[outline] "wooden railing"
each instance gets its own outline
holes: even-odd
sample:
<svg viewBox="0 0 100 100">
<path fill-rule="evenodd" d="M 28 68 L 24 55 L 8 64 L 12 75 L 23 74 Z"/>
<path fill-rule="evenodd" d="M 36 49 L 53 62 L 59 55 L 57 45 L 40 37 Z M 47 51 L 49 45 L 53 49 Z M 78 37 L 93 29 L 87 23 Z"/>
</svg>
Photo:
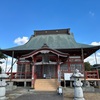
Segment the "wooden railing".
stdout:
<svg viewBox="0 0 100 100">
<path fill-rule="evenodd" d="M 12 78 L 10 79 L 31 79 L 32 77 L 32 72 L 12 72 Z M 96 71 L 85 71 L 86 80 L 88 78 L 90 78 L 99 79 L 99 75 L 98 70 L 94 70 Z M 34 79 L 37 79 L 37 74 L 35 72 L 34 77 Z M 11 72 L 7 72 L 7 76 L 8 74 L 11 78 Z"/>
<path fill-rule="evenodd" d="M 12 72 L 12 78 L 10 79 L 31 79 L 32 75 L 32 73 L 30 72 Z M 5 73 L 11 77 L 11 72 L 10 72 Z"/>
<path fill-rule="evenodd" d="M 86 78 L 90 78 L 99 79 L 99 75 L 98 70 L 94 70 L 96 71 L 85 71 L 85 74 Z"/>
</svg>

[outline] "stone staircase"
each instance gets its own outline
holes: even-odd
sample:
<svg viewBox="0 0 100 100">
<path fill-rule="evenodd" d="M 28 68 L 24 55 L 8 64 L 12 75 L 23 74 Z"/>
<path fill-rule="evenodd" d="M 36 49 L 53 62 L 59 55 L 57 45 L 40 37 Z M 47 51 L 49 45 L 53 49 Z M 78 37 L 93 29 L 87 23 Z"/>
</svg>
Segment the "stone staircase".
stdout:
<svg viewBox="0 0 100 100">
<path fill-rule="evenodd" d="M 35 84 L 35 91 L 56 91 L 57 89 L 57 79 L 36 79 Z"/>
</svg>

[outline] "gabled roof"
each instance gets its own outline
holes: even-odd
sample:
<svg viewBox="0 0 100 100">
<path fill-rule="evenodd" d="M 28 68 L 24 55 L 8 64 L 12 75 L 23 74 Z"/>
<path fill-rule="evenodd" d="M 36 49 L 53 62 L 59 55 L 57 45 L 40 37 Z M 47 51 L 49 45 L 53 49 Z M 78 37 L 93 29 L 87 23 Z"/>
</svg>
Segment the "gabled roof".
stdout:
<svg viewBox="0 0 100 100">
<path fill-rule="evenodd" d="M 62 57 L 68 57 L 70 55 L 67 53 L 63 53 L 59 51 L 48 48 L 43 48 L 39 49 L 28 54 L 24 55 L 22 55 L 22 58 L 26 57 L 30 57 L 39 53 L 45 53 L 43 54 L 51 52 L 52 53 L 58 55 Z"/>
<path fill-rule="evenodd" d="M 69 49 L 82 48 L 93 47 L 90 45 L 78 43 L 76 42 L 72 33 L 69 34 L 65 33 L 59 33 L 59 35 L 56 31 L 58 30 L 55 30 L 55 34 L 50 34 L 50 31 L 49 34 L 44 33 L 43 35 L 43 33 L 40 35 L 41 34 L 37 35 L 37 34 L 32 36 L 28 42 L 26 44 L 19 46 L 7 49 L 10 50 L 35 50 L 39 49 L 44 45 L 42 44 L 46 44 L 50 47 L 48 48 L 55 49 Z M 63 32 L 62 30 L 61 32 Z"/>
<path fill-rule="evenodd" d="M 45 44 L 44 44 L 41 49 L 40 49 L 33 51 L 28 54 L 23 55 L 19 58 L 24 59 L 22 58 L 27 59 L 31 58 L 31 60 L 34 55 L 36 55 L 34 56 L 41 54 L 51 54 L 51 53 L 59 57 L 60 59 L 60 57 L 65 58 L 66 58 L 66 59 L 62 59 L 66 61 L 67 57 L 68 59 L 69 55 L 68 53 L 64 53 L 57 50 L 51 49 Z"/>
<path fill-rule="evenodd" d="M 100 70 L 100 64 L 95 64 L 90 68 L 94 69 L 98 69 L 99 68 Z"/>
</svg>

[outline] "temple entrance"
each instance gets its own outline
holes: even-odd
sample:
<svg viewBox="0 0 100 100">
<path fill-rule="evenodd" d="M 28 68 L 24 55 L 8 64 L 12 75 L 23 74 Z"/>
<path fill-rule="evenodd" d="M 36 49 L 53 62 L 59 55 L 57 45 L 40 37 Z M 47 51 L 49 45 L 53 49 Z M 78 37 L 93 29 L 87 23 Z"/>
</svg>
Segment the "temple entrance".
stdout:
<svg viewBox="0 0 100 100">
<path fill-rule="evenodd" d="M 44 65 L 43 68 L 43 77 L 46 78 L 55 78 L 55 75 L 56 71 L 55 73 L 56 69 L 55 65 Z"/>
<path fill-rule="evenodd" d="M 57 72 L 57 66 L 55 65 L 51 65 L 47 64 L 49 65 L 38 65 L 36 66 L 36 70 L 37 78 L 44 78 L 48 79 L 55 78 L 57 75 L 56 76 Z"/>
</svg>

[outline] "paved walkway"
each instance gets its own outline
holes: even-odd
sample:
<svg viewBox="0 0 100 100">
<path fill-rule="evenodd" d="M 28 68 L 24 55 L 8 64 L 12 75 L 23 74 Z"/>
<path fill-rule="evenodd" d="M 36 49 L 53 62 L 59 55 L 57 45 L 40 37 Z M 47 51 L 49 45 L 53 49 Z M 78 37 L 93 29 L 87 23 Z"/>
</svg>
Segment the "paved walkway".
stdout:
<svg viewBox="0 0 100 100">
<path fill-rule="evenodd" d="M 63 96 L 61 95 L 57 95 L 59 94 L 52 92 L 54 93 L 46 93 L 42 92 L 44 93 L 37 93 L 39 92 L 36 93 L 26 94 L 19 97 L 14 100 L 63 100 Z"/>
<path fill-rule="evenodd" d="M 20 87 L 22 88 L 18 88 L 12 91 L 9 91 L 5 94 L 7 95 L 5 96 L 10 98 L 7 100 L 73 100 L 74 96 L 74 93 L 73 88 L 64 88 L 63 91 L 63 96 L 61 95 L 59 95 L 55 92 L 37 92 L 32 89 L 31 88 L 30 92 L 28 88 L 26 88 Z M 100 89 L 98 89 L 94 92 L 90 93 L 84 92 L 84 98 L 87 100 L 99 100 L 100 98 Z"/>
<path fill-rule="evenodd" d="M 17 88 L 17 89 L 9 92 L 8 91 L 6 96 L 10 98 L 7 100 L 63 100 L 63 96 L 62 95 L 58 95 L 57 92 L 37 92 L 33 90 L 31 91 L 27 90 L 29 89 L 21 88 Z"/>
</svg>

